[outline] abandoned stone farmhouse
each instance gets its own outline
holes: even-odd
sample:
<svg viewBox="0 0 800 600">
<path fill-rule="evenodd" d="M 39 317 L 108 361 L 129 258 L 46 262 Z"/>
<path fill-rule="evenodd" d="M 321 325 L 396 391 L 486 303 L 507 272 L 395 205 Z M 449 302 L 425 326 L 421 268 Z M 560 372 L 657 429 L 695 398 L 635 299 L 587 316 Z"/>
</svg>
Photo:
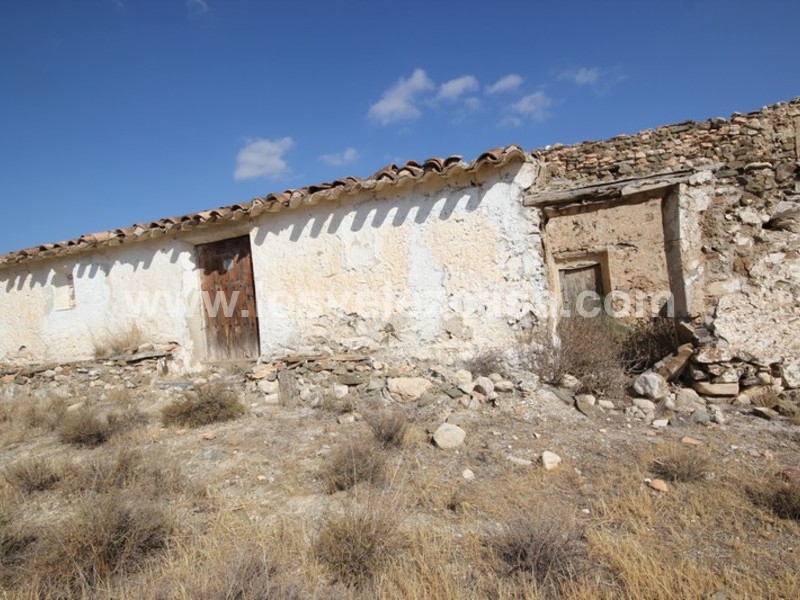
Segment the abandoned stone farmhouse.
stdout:
<svg viewBox="0 0 800 600">
<path fill-rule="evenodd" d="M 321 350 L 383 350 L 422 358 L 462 353 L 505 343 L 521 331 L 547 326 L 586 291 L 652 312 L 669 308 L 722 356 L 761 365 L 795 363 L 800 357 L 800 178 L 800 98 L 729 118 L 677 124 L 601 141 L 527 151 L 517 145 L 489 151 L 467 163 L 458 156 L 387 166 L 366 179 L 352 177 L 257 198 L 248 202 L 0 255 L 0 362 L 35 360 L 68 361 L 91 357 L 103 341 L 136 329 L 145 340 L 177 344 L 195 360 L 245 358 Z"/>
</svg>

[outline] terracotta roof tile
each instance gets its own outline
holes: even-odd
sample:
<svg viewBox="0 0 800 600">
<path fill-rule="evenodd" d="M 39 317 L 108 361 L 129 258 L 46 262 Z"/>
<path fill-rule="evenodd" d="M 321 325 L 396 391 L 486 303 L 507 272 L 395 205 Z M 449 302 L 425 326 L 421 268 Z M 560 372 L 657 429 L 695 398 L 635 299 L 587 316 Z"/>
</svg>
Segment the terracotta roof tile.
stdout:
<svg viewBox="0 0 800 600">
<path fill-rule="evenodd" d="M 290 189 L 280 193 L 270 193 L 252 201 L 186 215 L 169 217 L 146 224 L 135 224 L 131 226 L 82 236 L 76 239 L 48 244 L 0 255 L 0 269 L 19 263 L 54 256 L 65 255 L 100 247 L 132 242 L 156 236 L 162 236 L 171 231 L 184 231 L 221 222 L 237 220 L 307 204 L 316 204 L 322 200 L 336 199 L 343 195 L 380 188 L 409 180 L 420 180 L 430 174 L 444 178 L 457 171 L 470 172 L 488 165 L 499 165 L 517 160 L 522 161 L 530 159 L 531 155 L 515 144 L 485 152 L 472 162 L 465 164 L 459 154 L 443 158 L 434 157 L 426 159 L 423 163 L 411 160 L 400 166 L 393 163 L 386 166 L 366 179 L 350 176 L 297 189 Z"/>
</svg>

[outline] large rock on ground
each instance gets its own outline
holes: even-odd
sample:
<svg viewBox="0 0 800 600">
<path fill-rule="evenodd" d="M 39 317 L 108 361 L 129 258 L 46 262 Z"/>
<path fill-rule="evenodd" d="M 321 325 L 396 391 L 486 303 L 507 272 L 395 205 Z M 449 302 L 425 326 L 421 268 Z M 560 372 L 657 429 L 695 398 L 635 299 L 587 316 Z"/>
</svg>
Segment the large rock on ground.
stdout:
<svg viewBox="0 0 800 600">
<path fill-rule="evenodd" d="M 705 408 L 705 402 L 694 389 L 687 388 L 679 388 L 675 394 L 675 412 L 691 414 L 696 410 Z"/>
<path fill-rule="evenodd" d="M 433 440 L 438 447 L 442 449 L 452 449 L 461 445 L 464 441 L 466 436 L 466 432 L 456 425 L 449 423 L 442 423 L 433 435 Z"/>
<path fill-rule="evenodd" d="M 389 392 L 396 401 L 403 402 L 412 402 L 417 400 L 427 391 L 432 387 L 433 383 L 424 378 L 418 377 L 398 377 L 387 379 L 387 387 Z"/>
<path fill-rule="evenodd" d="M 634 381 L 633 388 L 637 394 L 643 395 L 652 400 L 660 400 L 666 397 L 669 392 L 668 384 L 665 378 L 657 373 L 648 371 L 638 376 Z"/>
</svg>

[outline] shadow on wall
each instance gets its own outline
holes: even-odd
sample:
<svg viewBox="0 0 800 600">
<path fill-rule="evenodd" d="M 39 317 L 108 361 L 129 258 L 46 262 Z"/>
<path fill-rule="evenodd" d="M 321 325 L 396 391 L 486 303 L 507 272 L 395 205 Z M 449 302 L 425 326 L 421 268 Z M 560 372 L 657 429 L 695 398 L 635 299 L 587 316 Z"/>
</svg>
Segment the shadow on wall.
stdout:
<svg viewBox="0 0 800 600">
<path fill-rule="evenodd" d="M 62 272 L 74 264 L 73 274 L 77 279 L 94 278 L 101 272 L 107 277 L 114 267 L 131 266 L 134 272 L 151 267 L 154 257 L 160 254 L 168 256 L 170 264 L 176 264 L 185 250 L 192 245 L 175 245 L 168 247 L 149 247 L 146 243 L 141 245 L 133 244 L 120 246 L 95 253 L 91 252 L 73 257 L 54 259 L 50 262 L 37 262 L 28 267 L 20 266 L 18 271 L 14 272 L 13 268 L 5 282 L 5 292 L 9 293 L 13 290 L 33 289 L 38 286 L 43 288 L 55 273 Z M 190 253 L 193 262 L 195 257 Z M 0 279 L 4 275 L 0 271 Z"/>
<path fill-rule="evenodd" d="M 471 213 L 479 208 L 487 192 L 482 188 L 475 188 L 462 191 L 451 189 L 448 196 L 416 195 L 412 197 L 380 200 L 370 199 L 357 204 L 329 203 L 309 207 L 303 211 L 292 211 L 291 219 L 268 218 L 257 230 L 254 243 L 261 246 L 269 233 L 279 235 L 283 230 L 290 229 L 289 239 L 293 242 L 298 242 L 305 233 L 312 238 L 317 238 L 325 228 L 328 235 L 335 235 L 340 229 L 345 219 L 351 216 L 350 231 L 358 232 L 368 225 L 377 229 L 389 224 L 393 227 L 400 227 L 413 217 L 413 222 L 421 225 L 430 219 L 448 220 L 458 208 L 462 212 Z M 439 211 L 434 215 L 434 208 Z"/>
</svg>

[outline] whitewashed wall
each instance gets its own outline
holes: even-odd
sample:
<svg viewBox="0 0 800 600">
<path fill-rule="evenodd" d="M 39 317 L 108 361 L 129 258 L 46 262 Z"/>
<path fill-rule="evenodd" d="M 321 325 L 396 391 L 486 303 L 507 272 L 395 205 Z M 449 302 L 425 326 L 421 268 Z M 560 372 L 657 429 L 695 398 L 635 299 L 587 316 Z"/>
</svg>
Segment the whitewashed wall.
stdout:
<svg viewBox="0 0 800 600">
<path fill-rule="evenodd" d="M 264 215 L 254 221 L 206 229 L 183 237 L 129 245 L 0 272 L 0 359 L 76 360 L 93 356 L 98 345 L 137 324 L 147 341 L 176 341 L 198 360 L 205 350 L 194 244 L 249 234 L 252 242 L 262 354 L 269 356 L 287 352 L 345 348 L 384 350 L 397 354 L 432 357 L 442 353 L 469 353 L 475 348 L 511 345 L 512 328 L 545 320 L 547 284 L 536 212 L 521 208 L 522 192 L 534 182 L 536 166 L 526 162 L 454 179 L 446 189 L 412 183 L 385 196 L 375 195 Z M 68 273 L 74 278 L 74 308 L 64 309 L 64 289 L 56 286 Z"/>
<path fill-rule="evenodd" d="M 0 360 L 27 358 L 42 360 L 74 360 L 92 357 L 97 347 L 117 336 L 124 336 L 136 324 L 147 341 L 178 341 L 190 351 L 197 347 L 200 315 L 188 315 L 188 305 L 180 299 L 196 294 L 199 284 L 192 245 L 174 240 L 163 240 L 120 247 L 74 257 L 33 263 L 0 273 Z M 74 308 L 65 308 L 66 274 L 72 274 L 74 289 Z"/>
<path fill-rule="evenodd" d="M 380 197 L 271 214 L 258 219 L 252 232 L 255 277 L 258 290 L 262 352 L 268 355 L 333 347 L 382 349 L 400 355 L 433 357 L 439 354 L 468 353 L 477 347 L 511 346 L 511 328 L 545 318 L 544 298 L 547 286 L 536 213 L 521 207 L 522 192 L 533 183 L 536 167 L 528 162 L 484 174 L 454 182 L 445 189 L 431 189 L 418 184 L 393 193 L 393 197 Z"/>
</svg>

